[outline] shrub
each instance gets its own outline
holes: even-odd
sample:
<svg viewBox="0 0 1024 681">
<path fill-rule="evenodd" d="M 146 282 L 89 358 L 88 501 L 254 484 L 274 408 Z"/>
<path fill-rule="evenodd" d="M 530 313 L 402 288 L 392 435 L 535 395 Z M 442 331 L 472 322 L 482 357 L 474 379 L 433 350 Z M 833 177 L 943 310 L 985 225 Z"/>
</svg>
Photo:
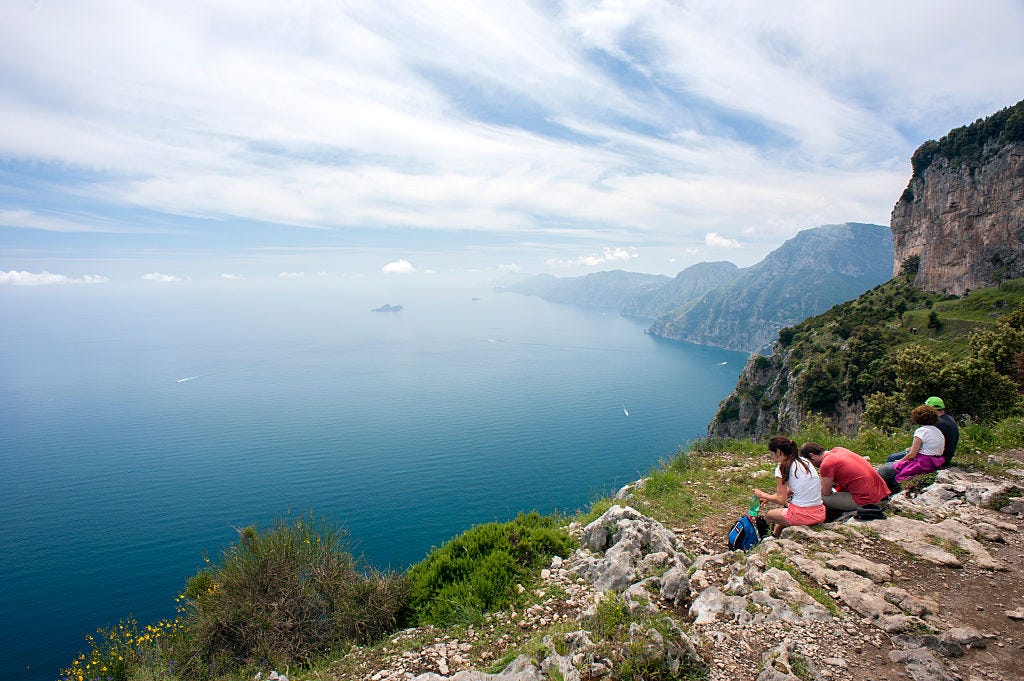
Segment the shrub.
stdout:
<svg viewBox="0 0 1024 681">
<path fill-rule="evenodd" d="M 901 394 L 890 395 L 879 392 L 865 397 L 865 410 L 863 416 L 864 422 L 884 432 L 890 433 L 904 428 L 908 412 L 904 398 Z"/>
<path fill-rule="evenodd" d="M 779 331 L 778 341 L 782 347 L 788 347 L 792 342 L 796 331 L 791 327 L 785 327 Z"/>
<path fill-rule="evenodd" d="M 813 362 L 801 372 L 797 380 L 797 387 L 799 398 L 802 404 L 812 410 L 828 413 L 833 413 L 836 403 L 842 396 L 840 389 L 838 374 L 838 367 L 833 363 L 826 360 Z"/>
<path fill-rule="evenodd" d="M 280 521 L 263 533 L 249 527 L 240 532 L 240 541 L 224 551 L 221 563 L 200 572 L 185 584 L 186 620 L 193 636 L 192 648 L 179 663 L 186 675 L 201 677 L 238 668 L 256 659 L 274 665 L 309 661 L 348 641 L 368 642 L 392 631 L 407 594 L 404 578 L 361 568 L 344 548 L 345 533 L 337 527 L 311 517 Z"/>
<path fill-rule="evenodd" d="M 516 596 L 516 584 L 529 578 L 534 571 L 547 564 L 553 555 L 568 555 L 575 541 L 557 526 L 555 519 L 534 513 L 521 514 L 509 522 L 478 525 L 431 551 L 425 559 L 409 569 L 410 592 L 408 618 L 411 622 L 444 626 L 459 623 L 474 623 L 485 613 L 499 609 L 513 602 Z"/>
<path fill-rule="evenodd" d="M 99 629 L 95 636 L 87 636 L 86 640 L 89 644 L 89 650 L 78 655 L 68 668 L 61 670 L 60 681 L 127 681 L 138 676 L 140 670 L 147 670 L 152 678 L 171 678 L 174 666 L 168 664 L 164 651 L 168 645 L 182 630 L 182 620 L 163 620 L 156 624 L 140 627 L 134 618 L 129 617 L 112 627 Z"/>
<path fill-rule="evenodd" d="M 1020 412 L 1023 403 L 1016 382 L 1012 379 L 997 372 L 991 362 L 978 358 L 969 358 L 960 362 L 950 363 L 943 367 L 939 373 L 942 384 L 946 386 L 944 400 L 950 402 L 952 410 L 958 414 L 965 414 L 980 422 L 993 422 Z"/>
<path fill-rule="evenodd" d="M 972 332 L 969 341 L 973 355 L 991 363 L 997 372 L 1015 379 L 1017 357 L 1024 352 L 1024 331 L 1013 328 L 1007 324 L 1000 324 L 993 328 L 980 330 Z"/>
</svg>

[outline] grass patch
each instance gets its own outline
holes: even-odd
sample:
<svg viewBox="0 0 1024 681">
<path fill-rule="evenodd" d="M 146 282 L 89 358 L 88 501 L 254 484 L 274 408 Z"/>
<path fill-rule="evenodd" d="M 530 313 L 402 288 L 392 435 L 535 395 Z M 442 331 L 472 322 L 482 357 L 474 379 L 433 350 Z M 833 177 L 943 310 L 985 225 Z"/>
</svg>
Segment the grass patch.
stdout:
<svg viewBox="0 0 1024 681">
<path fill-rule="evenodd" d="M 903 491 L 910 495 L 914 495 L 919 493 L 934 483 L 937 477 L 937 473 L 933 472 L 913 477 L 901 483 Z"/>
<path fill-rule="evenodd" d="M 945 538 L 930 536 L 928 542 L 940 548 L 954 556 L 959 560 L 963 561 L 969 558 L 971 554 L 967 550 L 960 546 Z"/>
<path fill-rule="evenodd" d="M 842 614 L 838 604 L 823 588 L 813 585 L 806 576 L 787 560 L 786 556 L 780 551 L 773 551 L 765 554 L 767 565 L 784 571 L 790 574 L 807 594 L 824 607 L 836 618 L 840 618 Z"/>
<path fill-rule="evenodd" d="M 620 681 L 652 681 L 680 679 L 686 681 L 699 681 L 707 678 L 707 668 L 692 649 L 678 625 L 667 615 L 652 616 L 643 610 L 631 613 L 628 605 L 621 596 L 607 591 L 597 606 L 592 629 L 599 641 L 597 654 L 614 662 L 611 678 Z M 668 654 L 669 647 L 691 652 L 673 661 Z"/>
<path fill-rule="evenodd" d="M 817 677 L 812 671 L 806 658 L 798 654 L 794 653 L 789 657 L 790 665 L 790 669 L 794 675 L 802 681 L 813 681 Z"/>
</svg>

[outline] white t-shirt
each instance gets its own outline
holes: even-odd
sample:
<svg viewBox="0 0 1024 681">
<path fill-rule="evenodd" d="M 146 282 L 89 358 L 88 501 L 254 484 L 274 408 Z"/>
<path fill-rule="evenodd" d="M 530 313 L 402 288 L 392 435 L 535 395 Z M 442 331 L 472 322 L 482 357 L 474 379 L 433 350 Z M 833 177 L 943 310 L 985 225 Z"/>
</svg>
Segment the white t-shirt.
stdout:
<svg viewBox="0 0 1024 681">
<path fill-rule="evenodd" d="M 919 453 L 929 456 L 935 456 L 939 457 L 943 456 L 945 444 L 945 438 L 941 431 L 935 426 L 929 425 L 917 427 L 914 433 L 914 437 L 921 438 L 922 444 Z"/>
<path fill-rule="evenodd" d="M 792 493 L 791 503 L 797 506 L 806 507 L 814 507 L 822 504 L 820 477 L 816 468 L 808 461 L 798 458 L 791 463 L 788 485 Z M 775 477 L 781 480 L 782 476 L 780 466 L 776 466 Z M 806 463 L 808 471 L 804 469 L 800 462 Z"/>
</svg>

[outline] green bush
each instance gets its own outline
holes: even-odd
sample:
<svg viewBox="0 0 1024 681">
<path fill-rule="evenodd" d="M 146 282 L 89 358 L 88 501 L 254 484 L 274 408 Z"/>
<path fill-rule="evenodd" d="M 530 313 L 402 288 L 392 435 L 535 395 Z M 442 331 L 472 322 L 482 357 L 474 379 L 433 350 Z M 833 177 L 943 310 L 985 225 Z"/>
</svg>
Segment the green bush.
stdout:
<svg viewBox="0 0 1024 681">
<path fill-rule="evenodd" d="M 478 525 L 431 551 L 424 560 L 411 567 L 408 573 L 410 588 L 408 618 L 412 623 L 441 625 L 476 622 L 485 613 L 499 609 L 513 602 L 516 596 L 515 584 L 529 579 L 534 571 L 548 563 L 553 555 L 567 556 L 575 541 L 558 527 L 555 519 L 534 513 L 521 514 L 509 522 Z"/>
<path fill-rule="evenodd" d="M 827 413 L 832 413 L 838 400 L 842 397 L 840 386 L 839 369 L 835 363 L 824 360 L 810 362 L 797 378 L 797 388 L 800 399 L 803 405 L 812 410 Z"/>
<path fill-rule="evenodd" d="M 946 408 L 956 414 L 965 414 L 975 420 L 983 422 L 993 422 L 1020 412 L 1022 407 L 1022 399 L 1015 381 L 997 372 L 991 362 L 978 358 L 969 358 L 962 361 L 948 364 L 942 367 L 939 373 L 942 383 L 945 387 L 943 400 L 950 404 Z"/>
<path fill-rule="evenodd" d="M 337 527 L 309 516 L 289 520 L 281 519 L 270 529 L 260 533 L 253 528 L 242 529 L 239 542 L 224 550 L 220 564 L 212 565 L 187 581 L 185 591 L 186 609 L 185 622 L 192 636 L 189 644 L 175 654 L 178 670 L 186 676 L 203 678 L 234 670 L 254 661 L 275 665 L 314 660 L 336 646 L 352 641 L 369 642 L 393 630 L 408 593 L 403 577 L 375 572 L 359 566 L 344 546 L 345 533 Z"/>
<path fill-rule="evenodd" d="M 879 392 L 865 397 L 865 410 L 862 418 L 866 424 L 887 433 L 891 433 L 904 428 L 907 420 L 908 411 L 904 397 L 900 394 L 889 395 Z"/>
</svg>

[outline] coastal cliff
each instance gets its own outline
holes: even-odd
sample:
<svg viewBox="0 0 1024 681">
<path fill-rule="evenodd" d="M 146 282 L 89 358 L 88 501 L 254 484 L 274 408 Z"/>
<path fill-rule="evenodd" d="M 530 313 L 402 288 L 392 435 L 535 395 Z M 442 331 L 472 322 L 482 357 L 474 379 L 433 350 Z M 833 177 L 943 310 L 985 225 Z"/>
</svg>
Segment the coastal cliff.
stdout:
<svg viewBox="0 0 1024 681">
<path fill-rule="evenodd" d="M 766 256 L 760 263 L 740 271 L 731 281 L 669 312 L 657 320 L 649 330 L 650 334 L 670 339 L 743 351 L 757 351 L 771 345 L 780 329 L 852 298 L 887 279 L 892 265 L 892 244 L 890 232 L 880 225 L 848 223 L 840 225 L 827 225 L 802 231 Z"/>
<path fill-rule="evenodd" d="M 925 355 L 936 351 L 938 343 L 953 354 L 941 362 L 933 360 L 932 367 L 968 356 L 981 363 L 988 361 L 969 334 L 987 330 L 1019 302 L 1018 283 L 1024 271 L 1024 102 L 921 145 L 911 160 L 913 175 L 892 213 L 894 279 L 854 300 L 780 331 L 769 356 L 753 355 L 744 369 L 733 392 L 723 400 L 709 428 L 709 435 L 725 437 L 759 437 L 795 430 L 810 413 L 826 419 L 832 428 L 852 433 L 860 426 L 871 395 L 886 395 L 889 411 L 909 409 L 904 401 L 925 399 L 916 391 L 930 389 L 949 397 L 972 379 L 911 368 L 905 348 L 917 345 Z M 964 393 L 956 402 L 960 417 L 972 411 L 964 404 L 972 399 Z M 992 366 L 991 371 L 1010 376 L 1013 371 L 1005 361 L 1002 367 Z M 901 415 L 875 421 L 899 424 Z M 966 296 L 992 288 L 990 294 Z"/>
<path fill-rule="evenodd" d="M 952 131 L 938 141 L 928 141 L 916 151 L 912 160 L 914 172 L 902 196 L 893 209 L 891 219 L 895 256 L 894 277 L 908 257 L 918 259 L 915 285 L 927 291 L 960 295 L 972 290 L 998 284 L 1001 280 L 1024 277 L 1024 101 L 990 117 Z"/>
<path fill-rule="evenodd" d="M 691 301 L 697 300 L 709 292 L 727 284 L 739 276 L 740 270 L 734 263 L 724 261 L 697 263 L 679 272 L 673 280 L 653 290 L 639 292 L 624 304 L 620 310 L 623 315 L 654 320 L 669 311 Z"/>
</svg>

